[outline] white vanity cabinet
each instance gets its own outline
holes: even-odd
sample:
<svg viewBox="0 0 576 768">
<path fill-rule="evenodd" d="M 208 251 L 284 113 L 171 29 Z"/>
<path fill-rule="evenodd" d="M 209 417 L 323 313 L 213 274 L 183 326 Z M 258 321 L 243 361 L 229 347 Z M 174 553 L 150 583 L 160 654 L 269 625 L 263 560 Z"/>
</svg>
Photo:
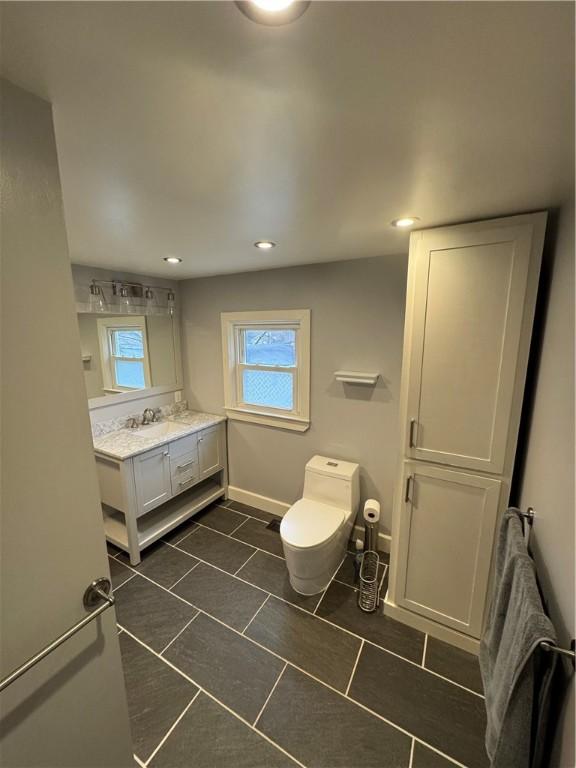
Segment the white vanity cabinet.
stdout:
<svg viewBox="0 0 576 768">
<path fill-rule="evenodd" d="M 227 459 L 225 422 L 220 419 L 218 423 L 163 443 L 156 447 L 121 458 L 96 452 L 96 459 L 107 540 L 128 552 L 133 566 L 140 562 L 142 550 L 184 521 L 217 499 L 227 495 Z"/>
<path fill-rule="evenodd" d="M 415 232 L 411 235 L 400 406 L 401 450 L 394 501 L 389 589 L 385 599 L 385 614 L 470 651 L 477 651 L 484 619 L 494 541 L 499 516 L 508 504 L 540 269 L 546 214 L 539 213 Z"/>
</svg>

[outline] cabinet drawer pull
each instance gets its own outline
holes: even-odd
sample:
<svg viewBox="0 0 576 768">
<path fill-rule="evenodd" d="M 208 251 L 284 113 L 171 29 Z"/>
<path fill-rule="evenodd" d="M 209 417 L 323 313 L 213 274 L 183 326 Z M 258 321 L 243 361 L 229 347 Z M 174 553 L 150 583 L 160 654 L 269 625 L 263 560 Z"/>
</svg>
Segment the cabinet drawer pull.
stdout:
<svg viewBox="0 0 576 768">
<path fill-rule="evenodd" d="M 411 448 L 416 447 L 417 422 L 415 418 L 410 420 L 409 435 L 409 447 Z"/>
<path fill-rule="evenodd" d="M 181 470 L 197 462 L 195 461 L 197 460 L 193 459 L 181 465 L 177 465 L 177 470 Z"/>
<path fill-rule="evenodd" d="M 185 486 L 196 479 L 195 477 L 191 477 L 186 480 L 181 481 L 178 483 L 179 487 Z"/>
<path fill-rule="evenodd" d="M 412 491 L 413 475 L 409 475 L 406 481 L 405 498 L 406 503 L 413 501 L 412 496 Z"/>
</svg>

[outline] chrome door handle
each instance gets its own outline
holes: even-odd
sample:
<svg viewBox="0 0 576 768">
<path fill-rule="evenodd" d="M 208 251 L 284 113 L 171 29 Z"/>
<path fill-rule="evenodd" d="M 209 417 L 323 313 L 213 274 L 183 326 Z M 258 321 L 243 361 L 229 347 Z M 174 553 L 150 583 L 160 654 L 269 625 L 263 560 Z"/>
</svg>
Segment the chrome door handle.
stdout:
<svg viewBox="0 0 576 768">
<path fill-rule="evenodd" d="M 0 692 L 5 689 L 67 640 L 78 632 L 115 603 L 115 599 L 111 593 L 111 584 L 109 578 L 101 577 L 91 583 L 84 592 L 83 603 L 86 609 L 91 608 L 103 601 L 98 607 L 42 649 L 36 654 L 6 677 L 0 681 Z"/>
<path fill-rule="evenodd" d="M 417 426 L 418 424 L 416 419 L 411 419 L 409 429 L 409 447 L 411 448 L 416 447 L 416 439 L 415 435 L 417 435 Z"/>
</svg>

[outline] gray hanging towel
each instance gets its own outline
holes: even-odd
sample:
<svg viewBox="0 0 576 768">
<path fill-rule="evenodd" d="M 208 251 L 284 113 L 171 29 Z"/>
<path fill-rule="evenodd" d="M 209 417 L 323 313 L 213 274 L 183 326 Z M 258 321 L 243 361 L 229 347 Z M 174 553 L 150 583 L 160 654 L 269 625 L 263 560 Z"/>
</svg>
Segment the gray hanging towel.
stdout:
<svg viewBox="0 0 576 768">
<path fill-rule="evenodd" d="M 480 665 L 485 691 L 487 718 L 486 747 L 492 768 L 538 768 L 541 761 L 547 720 L 549 691 L 556 660 L 556 654 L 543 652 L 538 645 L 543 641 L 556 643 L 555 629 L 544 612 L 537 584 L 534 564 L 526 549 L 521 523 L 515 510 L 508 510 L 503 517 L 498 536 L 495 562 L 494 591 L 488 622 L 480 646 Z"/>
</svg>

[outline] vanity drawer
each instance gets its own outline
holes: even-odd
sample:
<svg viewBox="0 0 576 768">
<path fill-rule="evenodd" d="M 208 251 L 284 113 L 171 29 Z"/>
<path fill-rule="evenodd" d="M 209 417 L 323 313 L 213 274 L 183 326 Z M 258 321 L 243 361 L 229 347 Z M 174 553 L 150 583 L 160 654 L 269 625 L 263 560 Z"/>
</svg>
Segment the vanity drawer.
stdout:
<svg viewBox="0 0 576 768">
<path fill-rule="evenodd" d="M 170 454 L 171 458 L 178 457 L 182 457 L 190 453 L 197 451 L 198 435 L 195 433 L 178 439 L 171 442 L 169 446 Z"/>
<path fill-rule="evenodd" d="M 170 466 L 172 493 L 174 495 L 191 486 L 199 478 L 199 466 L 197 449 L 186 454 L 174 456 L 171 451 L 170 460 Z"/>
</svg>

